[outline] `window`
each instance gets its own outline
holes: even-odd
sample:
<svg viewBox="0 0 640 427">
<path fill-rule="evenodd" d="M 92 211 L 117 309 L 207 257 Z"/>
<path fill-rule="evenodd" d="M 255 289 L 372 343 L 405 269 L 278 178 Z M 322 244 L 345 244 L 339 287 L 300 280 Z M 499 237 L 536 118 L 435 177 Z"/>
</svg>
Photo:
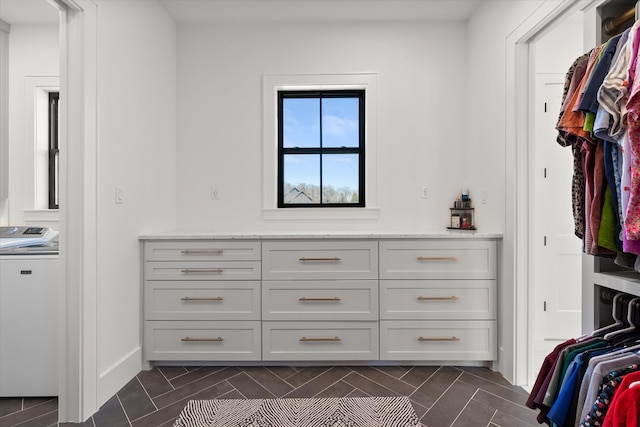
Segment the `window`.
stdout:
<svg viewBox="0 0 640 427">
<path fill-rule="evenodd" d="M 365 90 L 280 90 L 278 96 L 278 207 L 365 207 Z"/>
<path fill-rule="evenodd" d="M 267 221 L 283 221 L 288 223 L 292 221 L 320 221 L 327 223 L 345 220 L 376 221 L 380 219 L 380 210 L 378 206 L 377 118 L 378 104 L 378 86 L 376 73 L 364 72 L 363 73 L 333 74 L 286 74 L 264 75 L 262 81 L 262 123 L 263 129 L 262 144 L 262 218 Z M 278 121 L 280 92 L 295 92 L 364 91 L 363 101 L 364 105 L 359 118 L 364 124 L 364 130 L 361 134 L 364 139 L 366 151 L 361 152 L 361 159 L 365 164 L 359 171 L 359 180 L 363 184 L 358 196 L 361 207 L 354 208 L 353 204 L 337 205 L 325 209 L 320 207 L 327 207 L 317 204 L 279 207 L 279 185 L 280 181 L 279 160 L 279 130 Z"/>
<path fill-rule="evenodd" d="M 48 135 L 48 205 L 49 209 L 59 209 L 59 107 L 59 92 L 49 92 Z"/>
</svg>

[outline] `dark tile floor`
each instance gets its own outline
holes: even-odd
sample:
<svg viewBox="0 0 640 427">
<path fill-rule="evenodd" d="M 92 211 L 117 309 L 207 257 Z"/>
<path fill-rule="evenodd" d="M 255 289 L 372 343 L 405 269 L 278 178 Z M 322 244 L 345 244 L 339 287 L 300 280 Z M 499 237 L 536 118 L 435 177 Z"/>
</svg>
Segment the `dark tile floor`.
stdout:
<svg viewBox="0 0 640 427">
<path fill-rule="evenodd" d="M 124 387 L 99 410 L 93 417 L 83 424 L 60 424 L 65 426 L 102 427 L 170 427 L 189 399 L 281 398 L 308 397 L 408 396 L 423 425 L 430 427 L 454 426 L 459 427 L 512 427 L 537 426 L 536 413 L 523 405 L 528 395 L 522 388 L 511 385 L 498 374 L 484 368 L 460 367 L 340 367 L 159 367 L 141 373 Z M 42 398 L 1 398 L 0 403 L 0 427 L 48 427 L 57 425 L 57 400 Z"/>
</svg>

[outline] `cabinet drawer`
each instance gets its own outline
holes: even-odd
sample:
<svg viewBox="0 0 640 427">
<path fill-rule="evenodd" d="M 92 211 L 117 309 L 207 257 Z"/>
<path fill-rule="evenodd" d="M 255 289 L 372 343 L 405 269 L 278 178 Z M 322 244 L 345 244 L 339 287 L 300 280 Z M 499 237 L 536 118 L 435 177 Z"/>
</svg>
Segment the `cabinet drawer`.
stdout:
<svg viewBox="0 0 640 427">
<path fill-rule="evenodd" d="M 289 241 L 287 242 L 264 242 L 262 246 L 262 270 L 263 280 L 318 279 L 376 279 L 378 275 L 378 247 L 376 241 Z"/>
<path fill-rule="evenodd" d="M 191 241 L 177 241 L 147 242 L 144 247 L 145 253 L 145 259 L 149 261 L 189 261 L 193 260 L 202 261 L 255 261 L 260 260 L 260 242 L 239 240 L 230 241 L 208 240 L 195 240 Z"/>
<path fill-rule="evenodd" d="M 192 262 L 182 261 L 178 262 L 162 261 L 152 261 L 150 262 L 145 262 L 145 279 L 148 280 L 254 280 L 260 280 L 260 261 L 240 261 L 216 262 L 196 261 Z"/>
<path fill-rule="evenodd" d="M 186 282 L 164 281 L 146 281 L 144 290 L 145 312 L 145 320 L 260 320 L 260 281 L 190 281 Z"/>
<path fill-rule="evenodd" d="M 439 361 L 486 361 L 495 360 L 497 355 L 496 326 L 496 321 L 380 321 L 380 355 L 383 360 L 409 360 L 418 361 L 422 360 Z"/>
<path fill-rule="evenodd" d="M 378 281 L 366 280 L 338 281 L 314 281 L 308 282 L 290 281 L 264 281 L 262 289 L 262 311 L 264 320 L 378 320 Z"/>
<path fill-rule="evenodd" d="M 497 261 L 497 246 L 495 241 L 471 240 L 441 240 L 405 241 L 380 241 L 380 279 L 496 279 Z"/>
<path fill-rule="evenodd" d="M 379 354 L 378 322 L 274 322 L 263 322 L 263 361 L 311 361 L 334 360 L 378 360 Z"/>
<path fill-rule="evenodd" d="M 145 326 L 145 360 L 201 361 L 214 360 L 237 361 L 255 361 L 260 360 L 260 321 L 146 321 Z"/>
<path fill-rule="evenodd" d="M 380 280 L 380 318 L 392 320 L 415 319 L 435 319 L 496 319 L 496 280 Z"/>
</svg>

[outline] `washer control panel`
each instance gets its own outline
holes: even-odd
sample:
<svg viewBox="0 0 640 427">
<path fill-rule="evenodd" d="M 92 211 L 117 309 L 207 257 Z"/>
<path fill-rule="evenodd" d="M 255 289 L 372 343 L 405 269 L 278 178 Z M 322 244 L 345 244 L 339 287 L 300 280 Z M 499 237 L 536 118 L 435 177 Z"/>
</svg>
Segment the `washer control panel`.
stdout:
<svg viewBox="0 0 640 427">
<path fill-rule="evenodd" d="M 58 235 L 58 232 L 46 227 L 16 226 L 2 226 L 0 229 L 0 248 L 10 248 L 25 247 L 41 245 L 48 243 Z"/>
</svg>

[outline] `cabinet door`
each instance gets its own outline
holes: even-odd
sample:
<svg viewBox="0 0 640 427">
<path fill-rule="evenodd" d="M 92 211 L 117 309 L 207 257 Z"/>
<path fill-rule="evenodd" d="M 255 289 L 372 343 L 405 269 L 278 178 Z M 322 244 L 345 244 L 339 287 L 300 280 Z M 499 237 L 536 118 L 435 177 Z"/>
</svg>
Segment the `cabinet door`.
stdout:
<svg viewBox="0 0 640 427">
<path fill-rule="evenodd" d="M 377 320 L 378 316 L 378 282 L 370 280 L 338 280 L 334 281 L 264 281 L 262 285 L 262 294 L 263 320 L 269 320 Z"/>
<path fill-rule="evenodd" d="M 495 241 L 485 240 L 441 239 L 428 240 L 392 240 L 380 242 L 380 279 L 497 279 L 497 245 Z"/>
<path fill-rule="evenodd" d="M 146 261 L 255 261 L 260 260 L 260 242 L 248 240 L 236 240 L 232 241 L 216 240 L 191 240 L 185 241 L 181 240 L 175 241 L 156 241 L 146 242 L 144 248 Z"/>
<path fill-rule="evenodd" d="M 168 261 L 148 261 L 144 263 L 146 280 L 170 280 L 174 281 L 179 280 L 260 280 L 260 261 L 178 261 L 174 262 Z"/>
<path fill-rule="evenodd" d="M 145 320 L 260 320 L 260 281 L 146 281 L 144 295 L 145 307 Z"/>
<path fill-rule="evenodd" d="M 265 242 L 262 246 L 262 280 L 343 279 L 378 279 L 378 246 L 377 241 L 333 241 L 315 240 L 307 241 Z"/>
<path fill-rule="evenodd" d="M 453 320 L 468 319 L 496 319 L 496 280 L 380 280 L 380 319 L 401 320 L 407 319 L 426 320 L 449 319 Z"/>
<path fill-rule="evenodd" d="M 253 361 L 260 360 L 260 321 L 146 321 L 145 326 L 145 360 L 156 361 L 166 360 L 173 361 Z"/>
<path fill-rule="evenodd" d="M 496 321 L 380 321 L 380 352 L 382 360 L 394 360 L 417 361 L 425 360 L 434 361 L 487 361 L 496 360 L 497 356 Z"/>
<path fill-rule="evenodd" d="M 377 360 L 379 353 L 378 322 L 274 322 L 268 321 L 263 323 L 263 361 L 320 361 L 331 360 L 335 361 L 344 360 Z"/>
</svg>

